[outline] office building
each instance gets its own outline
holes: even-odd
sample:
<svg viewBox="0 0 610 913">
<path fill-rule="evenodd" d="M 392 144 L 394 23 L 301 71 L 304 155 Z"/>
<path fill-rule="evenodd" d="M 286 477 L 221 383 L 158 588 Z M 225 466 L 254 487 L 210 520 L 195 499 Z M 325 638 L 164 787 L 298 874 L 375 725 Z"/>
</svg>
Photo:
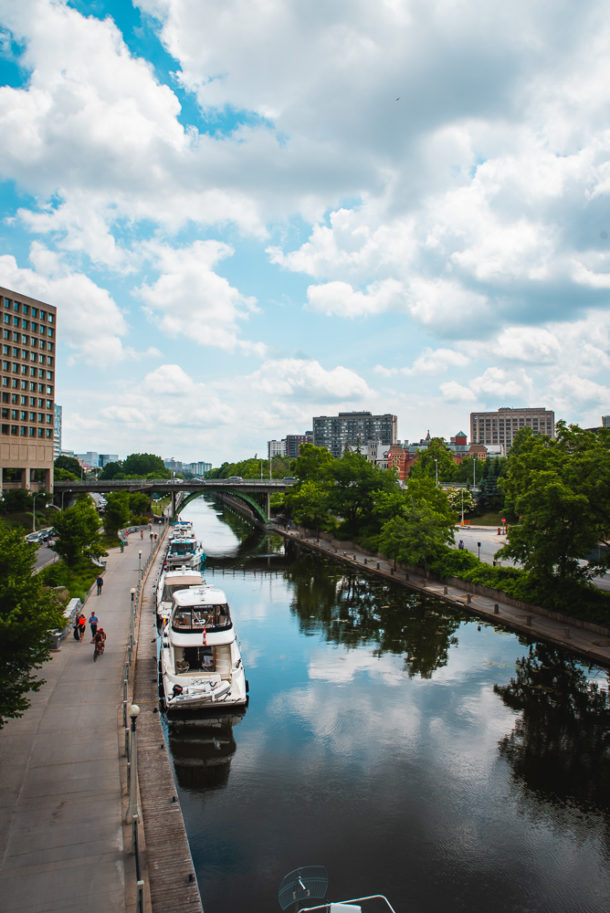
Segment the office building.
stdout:
<svg viewBox="0 0 610 913">
<path fill-rule="evenodd" d="M 343 412 L 335 416 L 319 416 L 313 418 L 313 442 L 315 446 L 325 447 L 336 457 L 340 457 L 348 446 L 360 446 L 364 452 L 369 441 L 378 442 L 383 445 L 390 446 L 397 441 L 397 416 L 392 414 L 374 415 L 369 412 Z"/>
<path fill-rule="evenodd" d="M 111 463 L 119 462 L 119 458 L 118 454 L 105 454 L 99 453 L 99 466 L 103 468 L 108 464 Z"/>
<path fill-rule="evenodd" d="M 470 414 L 470 439 L 474 443 L 490 446 L 499 447 L 503 455 L 508 454 L 515 435 L 522 427 L 530 427 L 535 434 L 540 434 L 555 438 L 555 425 L 554 412 L 543 408 L 517 408 L 502 407 L 496 412 L 475 412 Z"/>
<path fill-rule="evenodd" d="M 0 287 L 0 310 L 2 326 L 2 355 L 0 375 L 1 411 L 0 436 L 0 489 L 53 490 L 56 342 L 56 308 L 17 292 Z"/>
</svg>

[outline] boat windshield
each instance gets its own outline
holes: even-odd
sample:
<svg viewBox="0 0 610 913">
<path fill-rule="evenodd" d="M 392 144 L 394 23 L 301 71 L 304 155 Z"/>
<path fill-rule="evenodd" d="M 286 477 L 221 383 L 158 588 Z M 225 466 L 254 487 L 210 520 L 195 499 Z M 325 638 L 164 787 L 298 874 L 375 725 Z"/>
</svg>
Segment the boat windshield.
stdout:
<svg viewBox="0 0 610 913">
<path fill-rule="evenodd" d="M 182 579 L 181 581 L 172 583 L 166 583 L 163 588 L 162 597 L 162 602 L 171 602 L 173 593 L 179 590 L 187 588 L 190 584 Z M 191 581 L 196 584 L 202 582 L 198 580 Z"/>
<path fill-rule="evenodd" d="M 195 551 L 196 545 L 195 541 L 185 540 L 187 541 L 180 541 L 172 542 L 170 546 L 170 550 L 169 554 L 177 556 L 191 554 Z"/>
<path fill-rule="evenodd" d="M 204 631 L 211 631 L 226 630 L 232 626 L 228 604 L 209 605 L 185 608 L 177 608 L 172 619 L 172 629 L 178 632 Z"/>
</svg>

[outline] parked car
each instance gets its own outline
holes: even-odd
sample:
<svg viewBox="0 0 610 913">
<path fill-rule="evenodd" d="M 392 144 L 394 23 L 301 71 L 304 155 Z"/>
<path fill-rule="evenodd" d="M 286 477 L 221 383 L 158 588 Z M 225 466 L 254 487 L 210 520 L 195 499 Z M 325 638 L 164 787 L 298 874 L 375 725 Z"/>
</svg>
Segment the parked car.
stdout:
<svg viewBox="0 0 610 913">
<path fill-rule="evenodd" d="M 239 482 L 243 481 L 243 477 L 239 476 L 232 476 L 228 477 L 227 481 L 232 482 Z"/>
</svg>

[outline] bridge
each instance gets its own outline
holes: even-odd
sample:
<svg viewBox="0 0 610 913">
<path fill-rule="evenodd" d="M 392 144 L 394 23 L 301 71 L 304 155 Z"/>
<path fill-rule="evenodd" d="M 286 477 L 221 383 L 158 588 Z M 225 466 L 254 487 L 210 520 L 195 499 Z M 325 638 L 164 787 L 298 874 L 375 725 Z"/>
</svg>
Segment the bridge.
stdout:
<svg viewBox="0 0 610 913">
<path fill-rule="evenodd" d="M 93 492 L 101 494 L 124 492 L 133 493 L 137 492 L 170 494 L 172 498 L 172 512 L 175 516 L 177 506 L 180 510 L 192 499 L 204 493 L 220 493 L 229 494 L 239 498 L 251 507 L 263 522 L 267 522 L 270 516 L 270 495 L 287 491 L 298 480 L 250 479 L 229 478 L 229 479 L 192 480 L 164 479 L 75 480 L 55 481 L 53 493 L 74 495 L 83 492 Z"/>
</svg>

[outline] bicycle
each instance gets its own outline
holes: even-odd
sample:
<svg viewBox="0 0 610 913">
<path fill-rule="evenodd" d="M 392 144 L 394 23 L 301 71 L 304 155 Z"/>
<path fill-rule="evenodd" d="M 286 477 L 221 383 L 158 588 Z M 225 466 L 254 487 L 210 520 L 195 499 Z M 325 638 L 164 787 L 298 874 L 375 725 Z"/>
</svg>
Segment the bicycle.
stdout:
<svg viewBox="0 0 610 913">
<path fill-rule="evenodd" d="M 93 657 L 93 661 L 95 662 L 99 656 L 103 654 L 105 647 L 105 638 L 101 638 L 96 637 L 95 641 Z"/>
</svg>

